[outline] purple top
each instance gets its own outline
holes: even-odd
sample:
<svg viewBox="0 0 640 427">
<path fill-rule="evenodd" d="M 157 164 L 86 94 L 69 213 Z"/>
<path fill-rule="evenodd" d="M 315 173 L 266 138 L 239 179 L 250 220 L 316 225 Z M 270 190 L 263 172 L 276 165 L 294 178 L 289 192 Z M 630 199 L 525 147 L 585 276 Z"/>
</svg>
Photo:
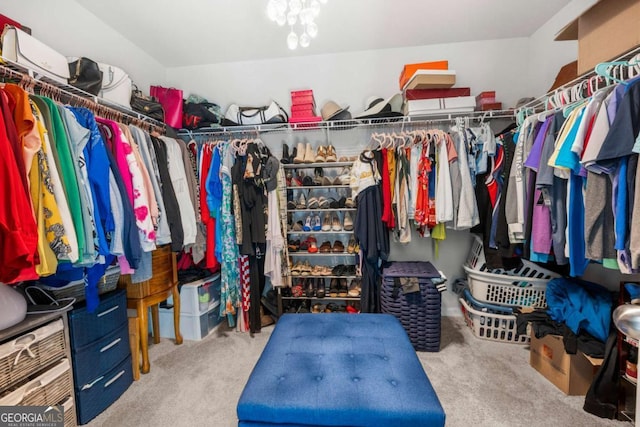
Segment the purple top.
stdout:
<svg viewBox="0 0 640 427">
<path fill-rule="evenodd" d="M 553 113 L 547 117 L 538 133 L 537 134 L 532 147 L 530 153 L 528 157 L 524 163 L 524 166 L 529 168 L 537 172 L 538 170 L 541 158 L 542 150 L 548 129 L 554 118 Z"/>
</svg>

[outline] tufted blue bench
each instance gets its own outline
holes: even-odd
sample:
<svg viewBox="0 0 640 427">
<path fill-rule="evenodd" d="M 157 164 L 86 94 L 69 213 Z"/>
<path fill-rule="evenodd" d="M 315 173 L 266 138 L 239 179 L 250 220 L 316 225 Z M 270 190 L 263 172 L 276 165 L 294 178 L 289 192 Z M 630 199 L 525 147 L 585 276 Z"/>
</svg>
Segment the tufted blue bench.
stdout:
<svg viewBox="0 0 640 427">
<path fill-rule="evenodd" d="M 337 314 L 288 314 L 281 317 L 248 380 L 237 406 L 239 426 L 427 426 L 444 426 L 445 414 L 437 396 L 421 365 L 404 329 L 395 317 L 385 314 Z"/>
</svg>

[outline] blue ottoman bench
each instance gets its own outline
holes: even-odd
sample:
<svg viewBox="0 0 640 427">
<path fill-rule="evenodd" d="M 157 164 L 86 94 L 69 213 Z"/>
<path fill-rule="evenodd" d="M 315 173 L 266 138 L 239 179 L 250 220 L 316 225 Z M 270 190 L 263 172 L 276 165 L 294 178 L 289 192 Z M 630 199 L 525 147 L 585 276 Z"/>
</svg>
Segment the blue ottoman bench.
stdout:
<svg viewBox="0 0 640 427">
<path fill-rule="evenodd" d="M 437 396 L 421 365 L 404 329 L 396 318 L 387 314 L 288 314 L 281 317 L 248 380 L 237 405 L 238 426 L 445 426 L 445 414 Z"/>
</svg>

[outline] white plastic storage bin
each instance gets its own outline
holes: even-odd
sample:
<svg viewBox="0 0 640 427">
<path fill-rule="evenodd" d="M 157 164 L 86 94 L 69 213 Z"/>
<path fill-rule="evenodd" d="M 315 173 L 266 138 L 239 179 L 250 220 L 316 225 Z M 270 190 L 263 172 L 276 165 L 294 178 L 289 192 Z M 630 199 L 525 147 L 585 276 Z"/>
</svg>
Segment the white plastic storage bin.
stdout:
<svg viewBox="0 0 640 427">
<path fill-rule="evenodd" d="M 196 316 L 183 314 L 180 315 L 180 329 L 183 339 L 197 341 L 201 340 L 210 334 L 218 325 L 222 319 L 219 315 L 219 306 L 220 302 L 218 299 L 214 304 L 209 311 Z M 175 339 L 173 310 L 159 309 L 160 336 L 164 338 Z"/>
<path fill-rule="evenodd" d="M 546 308 L 546 287 L 549 280 L 560 276 L 526 260 L 522 260 L 523 266 L 513 270 L 489 269 L 486 266 L 482 240 L 476 236 L 467 260 L 463 266 L 468 280 L 468 285 L 473 297 L 480 301 L 485 302 L 514 306 L 540 308 Z"/>
<path fill-rule="evenodd" d="M 200 340 L 207 336 L 222 320 L 218 317 L 220 302 L 220 275 L 216 274 L 206 278 L 182 285 L 180 291 L 181 302 L 180 307 L 180 330 L 184 339 L 191 340 Z M 175 339 L 173 316 L 173 309 L 167 309 L 159 308 L 160 337 Z M 170 297 L 167 302 L 171 306 L 174 302 Z"/>
<path fill-rule="evenodd" d="M 209 277 L 182 285 L 180 289 L 180 311 L 182 315 L 198 316 L 208 312 L 220 299 L 220 275 L 216 274 Z M 173 299 L 169 298 L 166 303 L 173 305 Z"/>
</svg>

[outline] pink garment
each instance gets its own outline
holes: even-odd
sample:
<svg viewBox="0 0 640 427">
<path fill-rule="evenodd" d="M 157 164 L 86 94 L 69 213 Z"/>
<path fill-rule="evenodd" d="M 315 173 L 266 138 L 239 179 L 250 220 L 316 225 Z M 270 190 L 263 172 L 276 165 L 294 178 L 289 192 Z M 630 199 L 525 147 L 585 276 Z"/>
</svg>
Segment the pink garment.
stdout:
<svg viewBox="0 0 640 427">
<path fill-rule="evenodd" d="M 541 190 L 536 189 L 534 193 L 534 202 L 532 220 L 532 250 L 537 253 L 548 254 L 551 252 L 552 242 L 551 215 L 549 206 L 544 203 Z"/>
<path fill-rule="evenodd" d="M 147 203 L 149 207 L 149 210 L 154 228 L 156 227 L 158 223 L 159 211 L 157 202 L 151 181 L 149 173 L 144 163 L 140 154 L 139 149 L 127 125 L 120 124 L 120 128 L 124 133 L 126 137 L 130 142 L 137 163 L 141 171 L 147 198 Z"/>
<path fill-rule="evenodd" d="M 136 158 L 134 151 L 130 142 L 131 134 L 125 126 L 126 132 L 120 130 L 128 167 L 132 177 L 133 194 L 134 214 L 136 218 L 136 224 L 140 233 L 140 242 L 143 251 L 148 252 L 156 249 L 155 241 L 156 233 L 151 214 L 151 210 L 149 202 L 150 198 L 146 187 L 141 165 Z M 147 180 L 149 178 L 147 173 Z"/>
<path fill-rule="evenodd" d="M 149 197 L 145 188 L 143 175 L 132 148 L 127 138 L 116 122 L 98 117 L 96 117 L 96 121 L 104 125 L 113 134 L 112 143 L 112 151 L 116 160 L 117 166 L 122 176 L 129 200 L 133 208 L 140 237 L 141 246 L 143 251 L 148 252 L 156 249 L 155 240 L 155 229 L 151 217 L 149 203 Z"/>
<path fill-rule="evenodd" d="M 116 122 L 98 117 L 96 115 L 96 121 L 104 125 L 106 130 L 110 131 L 112 138 L 111 137 L 112 144 L 111 149 L 116 161 L 117 167 L 121 174 L 130 204 L 133 208 L 133 190 L 132 175 L 129 169 L 124 146 L 122 133 Z"/>
</svg>

